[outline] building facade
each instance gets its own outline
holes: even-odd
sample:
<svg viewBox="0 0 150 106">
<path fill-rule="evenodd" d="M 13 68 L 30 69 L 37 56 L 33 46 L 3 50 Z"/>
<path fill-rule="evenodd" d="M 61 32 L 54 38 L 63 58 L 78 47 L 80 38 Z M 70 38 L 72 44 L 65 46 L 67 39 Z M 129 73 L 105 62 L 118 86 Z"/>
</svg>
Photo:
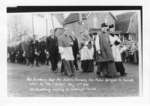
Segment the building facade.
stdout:
<svg viewBox="0 0 150 106">
<path fill-rule="evenodd" d="M 81 38 L 81 33 L 85 31 L 86 30 L 94 29 L 101 28 L 101 24 L 105 22 L 106 23 L 109 25 L 114 24 L 115 26 L 116 20 L 116 19 L 111 12 L 93 12 L 91 13 L 72 13 L 65 19 L 64 24 L 64 28 L 66 28 L 74 32 L 78 39 L 80 41 L 82 37 Z"/>
</svg>

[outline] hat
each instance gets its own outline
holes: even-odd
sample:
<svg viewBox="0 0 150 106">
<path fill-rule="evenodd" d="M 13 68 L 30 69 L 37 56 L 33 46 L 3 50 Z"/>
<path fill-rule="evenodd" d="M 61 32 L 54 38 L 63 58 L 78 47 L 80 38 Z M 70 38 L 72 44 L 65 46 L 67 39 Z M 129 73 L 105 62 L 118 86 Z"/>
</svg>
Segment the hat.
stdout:
<svg viewBox="0 0 150 106">
<path fill-rule="evenodd" d="M 108 28 L 114 28 L 114 25 L 112 24 L 108 26 L 110 27 Z"/>
<path fill-rule="evenodd" d="M 101 27 L 107 27 L 109 26 L 105 23 L 103 23 L 102 22 Z"/>
</svg>

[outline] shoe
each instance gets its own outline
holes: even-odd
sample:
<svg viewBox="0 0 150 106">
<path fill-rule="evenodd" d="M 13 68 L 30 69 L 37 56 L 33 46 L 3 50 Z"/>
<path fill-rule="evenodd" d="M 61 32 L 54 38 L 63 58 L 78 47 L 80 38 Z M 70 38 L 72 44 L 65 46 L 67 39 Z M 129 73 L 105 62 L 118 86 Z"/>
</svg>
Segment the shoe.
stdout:
<svg viewBox="0 0 150 106">
<path fill-rule="evenodd" d="M 115 75 L 111 76 L 105 75 L 105 78 L 118 78 L 120 76 Z"/>
<path fill-rule="evenodd" d="M 76 68 L 76 71 L 79 71 L 79 68 Z"/>
<path fill-rule="evenodd" d="M 38 67 L 39 67 L 39 65 L 35 65 Z"/>
<path fill-rule="evenodd" d="M 113 76 L 104 75 L 106 76 L 103 77 L 108 78 L 113 78 Z"/>
<path fill-rule="evenodd" d="M 120 75 L 122 76 L 127 76 L 127 73 L 123 73 L 123 74 Z"/>
<path fill-rule="evenodd" d="M 57 73 L 57 70 L 53 70 L 53 72 Z"/>
<path fill-rule="evenodd" d="M 68 77 L 74 77 L 76 75 L 72 74 Z"/>
</svg>

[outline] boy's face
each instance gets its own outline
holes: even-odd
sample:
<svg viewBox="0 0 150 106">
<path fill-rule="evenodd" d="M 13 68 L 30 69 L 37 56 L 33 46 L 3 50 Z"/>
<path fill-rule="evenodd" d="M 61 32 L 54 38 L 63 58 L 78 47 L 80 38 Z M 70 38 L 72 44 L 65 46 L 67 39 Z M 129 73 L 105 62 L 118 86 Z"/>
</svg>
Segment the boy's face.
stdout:
<svg viewBox="0 0 150 106">
<path fill-rule="evenodd" d="M 114 31 L 114 28 L 110 28 L 109 31 L 112 32 Z"/>
<path fill-rule="evenodd" d="M 108 27 L 102 27 L 102 32 L 107 32 Z"/>
</svg>

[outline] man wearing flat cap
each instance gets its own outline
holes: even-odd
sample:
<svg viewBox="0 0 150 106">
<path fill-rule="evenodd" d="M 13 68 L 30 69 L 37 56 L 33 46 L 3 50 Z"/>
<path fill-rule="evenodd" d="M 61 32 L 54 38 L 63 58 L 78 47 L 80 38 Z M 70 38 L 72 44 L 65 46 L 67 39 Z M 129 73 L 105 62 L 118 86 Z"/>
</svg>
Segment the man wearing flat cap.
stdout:
<svg viewBox="0 0 150 106">
<path fill-rule="evenodd" d="M 116 68 L 114 63 L 114 59 L 112 53 L 110 41 L 109 36 L 108 29 L 108 25 L 106 23 L 102 23 L 101 26 L 101 31 L 98 32 L 98 38 L 99 36 L 98 41 L 100 42 L 96 42 L 96 49 L 97 53 L 96 58 L 98 67 L 97 71 L 97 75 L 100 77 L 110 77 L 112 78 L 116 76 Z"/>
</svg>

